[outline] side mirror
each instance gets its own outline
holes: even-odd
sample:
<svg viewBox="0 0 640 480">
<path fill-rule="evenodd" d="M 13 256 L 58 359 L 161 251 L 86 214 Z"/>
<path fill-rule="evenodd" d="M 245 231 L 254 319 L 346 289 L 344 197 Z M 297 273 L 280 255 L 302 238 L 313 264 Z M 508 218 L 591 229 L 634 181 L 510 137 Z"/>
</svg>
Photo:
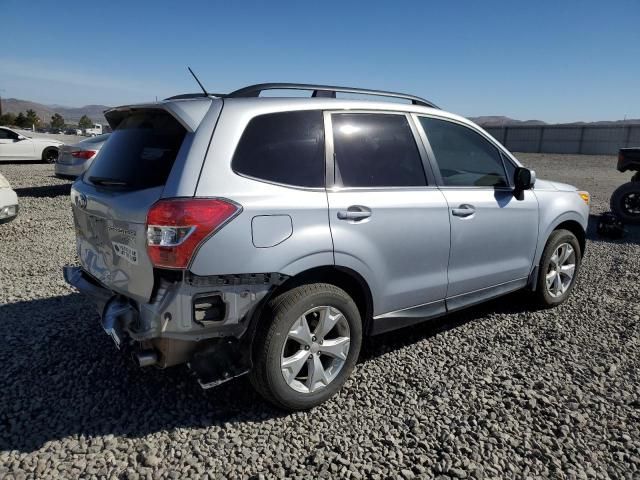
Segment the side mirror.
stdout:
<svg viewBox="0 0 640 480">
<path fill-rule="evenodd" d="M 515 190 L 518 192 L 531 189 L 535 183 L 535 172 L 524 167 L 517 167 L 514 174 L 514 180 Z"/>
<path fill-rule="evenodd" d="M 18 135 L 17 140 L 17 141 L 21 141 L 26 139 L 26 137 L 22 135 Z"/>
</svg>

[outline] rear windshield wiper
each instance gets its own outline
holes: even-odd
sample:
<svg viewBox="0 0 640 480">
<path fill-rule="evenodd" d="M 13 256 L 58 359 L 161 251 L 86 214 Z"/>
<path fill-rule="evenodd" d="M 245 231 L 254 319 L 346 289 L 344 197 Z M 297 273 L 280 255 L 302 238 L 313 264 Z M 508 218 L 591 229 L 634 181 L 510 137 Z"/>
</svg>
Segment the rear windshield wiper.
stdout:
<svg viewBox="0 0 640 480">
<path fill-rule="evenodd" d="M 114 178 L 94 176 L 90 176 L 89 181 L 94 184 L 104 186 L 121 186 L 123 187 L 128 185 L 127 181 L 119 180 Z"/>
</svg>

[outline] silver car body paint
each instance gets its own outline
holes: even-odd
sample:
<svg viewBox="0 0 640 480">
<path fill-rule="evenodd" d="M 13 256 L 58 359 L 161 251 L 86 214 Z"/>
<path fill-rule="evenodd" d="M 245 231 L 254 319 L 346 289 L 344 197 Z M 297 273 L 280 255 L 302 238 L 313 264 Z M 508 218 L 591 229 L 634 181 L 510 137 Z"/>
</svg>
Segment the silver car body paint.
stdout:
<svg viewBox="0 0 640 480">
<path fill-rule="evenodd" d="M 483 136 L 516 166 L 521 166 L 515 157 L 479 127 L 466 119 L 437 109 L 407 104 L 324 98 L 224 98 L 204 97 L 122 107 L 107 112 L 107 117 L 126 114 L 129 109 L 164 109 L 180 121 L 187 133 L 165 186 L 134 192 L 108 193 L 82 182 L 75 182 L 71 194 L 78 235 L 78 252 L 83 270 L 100 283 L 100 287 L 133 300 L 144 318 L 144 329 L 131 333 L 136 336 L 176 337 L 196 339 L 229 334 L 226 326 L 239 324 L 274 284 L 251 282 L 253 274 L 293 277 L 315 267 L 339 267 L 356 274 L 365 281 L 372 295 L 372 317 L 387 320 L 436 316 L 526 286 L 539 261 L 549 235 L 561 222 L 574 221 L 586 231 L 589 209 L 573 187 L 537 179 L 535 186 L 516 199 L 512 188 L 444 187 L 433 182 L 439 174 L 429 171 L 430 186 L 415 188 L 340 188 L 330 184 L 325 188 L 301 188 L 277 184 L 240 175 L 232 170 L 231 159 L 249 121 L 260 114 L 300 110 L 317 110 L 325 112 L 326 155 L 329 160 L 332 150 L 330 113 L 343 111 L 390 112 L 408 117 L 427 171 L 434 166 L 433 155 L 417 116 L 430 116 L 461 124 Z M 200 245 L 187 271 L 198 281 L 190 284 L 185 281 L 154 286 L 154 270 L 146 253 L 145 221 L 150 206 L 161 198 L 188 197 L 223 197 L 243 206 L 240 214 Z M 230 306 L 223 322 L 203 329 L 192 320 L 191 303 L 196 294 L 221 291 Z M 358 222 L 341 219 L 339 213 L 358 205 L 370 211 L 370 217 Z M 114 254 L 113 244 L 129 245 L 139 253 L 135 265 Z M 459 218 L 453 210 L 473 204 L 474 214 Z M 168 311 L 176 324 L 169 327 L 163 319 Z M 228 277 L 239 278 L 240 286 L 226 284 Z M 101 230 L 101 241 L 96 242 L 95 229 Z"/>
</svg>

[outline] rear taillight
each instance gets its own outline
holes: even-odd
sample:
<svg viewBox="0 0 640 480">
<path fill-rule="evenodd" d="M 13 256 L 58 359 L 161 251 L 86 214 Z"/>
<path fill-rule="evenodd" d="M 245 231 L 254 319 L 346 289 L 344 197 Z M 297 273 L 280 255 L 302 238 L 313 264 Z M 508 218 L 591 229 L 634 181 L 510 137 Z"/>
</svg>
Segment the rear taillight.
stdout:
<svg viewBox="0 0 640 480">
<path fill-rule="evenodd" d="M 182 269 L 187 267 L 194 253 L 204 239 L 213 233 L 241 211 L 241 207 L 229 201 L 220 199 L 169 199 L 156 202 L 151 208 L 147 217 L 147 249 L 150 260 L 156 267 L 165 268 Z"/>
<path fill-rule="evenodd" d="M 93 158 L 97 152 L 96 151 L 88 150 L 80 150 L 82 151 L 77 151 L 71 152 L 71 155 L 75 158 L 79 158 L 87 160 Z"/>
</svg>

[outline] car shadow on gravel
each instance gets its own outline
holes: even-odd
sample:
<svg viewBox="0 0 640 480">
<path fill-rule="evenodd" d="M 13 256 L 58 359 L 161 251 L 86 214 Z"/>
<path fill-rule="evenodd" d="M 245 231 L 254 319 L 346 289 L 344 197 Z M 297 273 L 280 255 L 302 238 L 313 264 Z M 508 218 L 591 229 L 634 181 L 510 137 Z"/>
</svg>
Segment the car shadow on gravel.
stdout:
<svg viewBox="0 0 640 480">
<path fill-rule="evenodd" d="M 540 309 L 529 292 L 518 291 L 444 316 L 442 316 L 419 324 L 380 335 L 366 338 L 363 347 L 359 362 L 365 362 L 383 354 L 396 350 L 461 326 L 467 323 L 481 319 L 490 315 L 501 314 L 516 314 L 535 311 Z"/>
<path fill-rule="evenodd" d="M 0 450 L 31 452 L 40 448 L 48 441 L 77 436 L 90 437 L 112 435 L 137 438 L 153 433 L 181 428 L 199 428 L 222 425 L 227 422 L 256 422 L 289 415 L 268 405 L 253 390 L 244 376 L 207 391 L 201 389 L 186 367 L 176 367 L 164 370 L 138 368 L 133 361 L 120 353 L 98 325 L 98 316 L 81 295 L 75 294 L 0 305 L 0 338 L 6 339 L 0 345 L 0 382 L 3 392 L 0 396 Z M 417 326 L 367 339 L 363 346 L 360 363 L 364 363 L 381 355 L 493 313 L 512 313 L 533 309 L 526 299 L 516 294 Z"/>
<path fill-rule="evenodd" d="M 20 199 L 22 197 L 47 198 L 51 198 L 61 196 L 67 196 L 70 194 L 71 182 L 66 184 L 48 185 L 33 187 L 14 188 L 14 190 Z"/>
<path fill-rule="evenodd" d="M 72 436 L 92 437 L 110 435 L 139 438 L 148 434 L 181 428 L 198 428 L 216 425 L 221 426 L 226 422 L 255 422 L 286 415 L 265 403 L 251 388 L 247 379 L 243 377 L 207 391 L 201 389 L 186 367 L 176 367 L 163 370 L 141 369 L 117 350 L 108 336 L 100 329 L 94 308 L 78 293 L 68 295 L 0 305 L 0 382 L 2 392 L 0 396 L 0 450 L 34 451 L 41 448 L 46 442 Z"/>
</svg>

